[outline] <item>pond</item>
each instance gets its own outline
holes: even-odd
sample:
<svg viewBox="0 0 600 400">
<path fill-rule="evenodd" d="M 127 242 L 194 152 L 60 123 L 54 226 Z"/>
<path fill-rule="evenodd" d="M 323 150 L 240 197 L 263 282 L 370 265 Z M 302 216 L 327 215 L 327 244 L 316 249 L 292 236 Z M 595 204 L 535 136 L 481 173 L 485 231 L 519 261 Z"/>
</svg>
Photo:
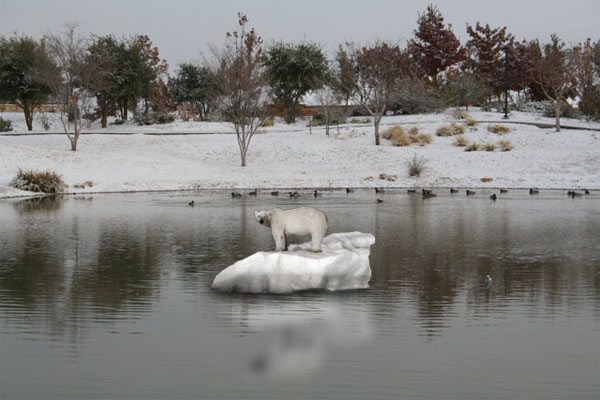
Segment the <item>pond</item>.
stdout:
<svg viewBox="0 0 600 400">
<path fill-rule="evenodd" d="M 257 197 L 232 198 L 228 193 L 187 193 L 117 194 L 0 201 L 0 399 L 128 398 L 285 399 L 304 398 L 337 399 L 394 399 L 401 398 L 454 399 L 483 398 L 595 399 L 600 398 L 600 193 L 571 199 L 562 191 L 545 191 L 533 197 L 525 191 L 508 191 L 492 202 L 486 190 L 469 197 L 440 190 L 437 198 L 426 199 L 401 191 L 379 195 L 384 201 L 378 204 L 374 192 L 328 193 L 316 199 L 308 193 L 297 199 L 260 193 Z M 243 257 L 274 246 L 269 230 L 254 222 L 253 210 L 277 207 L 314 206 L 328 213 L 330 232 L 363 231 L 376 236 L 370 257 L 372 276 L 369 289 L 343 292 L 310 291 L 288 295 L 217 294 L 209 288 L 216 274 Z M 487 274 L 494 280 L 489 287 L 484 283 Z"/>
</svg>

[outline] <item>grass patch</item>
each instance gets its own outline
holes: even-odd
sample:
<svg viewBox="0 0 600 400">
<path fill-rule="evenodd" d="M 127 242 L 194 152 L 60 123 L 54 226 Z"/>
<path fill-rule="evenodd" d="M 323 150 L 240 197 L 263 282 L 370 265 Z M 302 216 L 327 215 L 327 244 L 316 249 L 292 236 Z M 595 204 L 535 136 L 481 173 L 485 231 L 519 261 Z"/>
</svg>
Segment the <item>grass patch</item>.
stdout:
<svg viewBox="0 0 600 400">
<path fill-rule="evenodd" d="M 428 160 L 423 156 L 419 157 L 415 154 L 411 160 L 407 160 L 406 162 L 408 169 L 408 173 L 410 177 L 419 177 L 427 167 Z"/>
<path fill-rule="evenodd" d="M 463 110 L 456 108 L 458 109 L 454 109 L 452 113 L 453 118 L 457 119 L 461 119 L 465 120 L 469 118 L 471 118 L 470 117 L 467 111 Z"/>
<path fill-rule="evenodd" d="M 454 122 L 449 125 L 443 125 L 438 128 L 436 132 L 437 136 L 445 137 L 449 136 L 453 136 L 465 133 L 466 128 L 462 125 L 458 125 Z"/>
<path fill-rule="evenodd" d="M 455 138 L 454 145 L 458 147 L 465 147 L 467 146 L 469 142 L 468 141 L 463 135 L 460 135 Z"/>
<path fill-rule="evenodd" d="M 483 145 L 483 149 L 486 151 L 491 152 L 495 151 L 496 147 L 497 146 L 493 143 L 486 143 L 484 144 Z"/>
<path fill-rule="evenodd" d="M 510 128 L 507 127 L 503 125 L 497 124 L 493 125 L 489 125 L 487 129 L 490 132 L 495 133 L 501 135 L 505 134 L 510 132 Z"/>
<path fill-rule="evenodd" d="M 10 185 L 18 189 L 28 191 L 46 193 L 60 193 L 68 187 L 64 182 L 61 175 L 49 170 L 43 171 L 25 170 L 19 169 L 15 178 L 11 181 Z"/>
<path fill-rule="evenodd" d="M 511 151 L 513 148 L 513 146 L 511 142 L 507 140 L 503 140 L 499 142 L 498 145 L 501 151 L 505 152 L 507 151 Z"/>
<path fill-rule="evenodd" d="M 477 126 L 479 123 L 478 121 L 470 117 L 467 117 L 464 122 L 466 126 L 473 127 Z"/>
<path fill-rule="evenodd" d="M 480 147 L 480 146 L 478 143 L 474 142 L 472 142 L 465 147 L 465 151 L 469 152 L 474 151 L 478 151 Z"/>
</svg>

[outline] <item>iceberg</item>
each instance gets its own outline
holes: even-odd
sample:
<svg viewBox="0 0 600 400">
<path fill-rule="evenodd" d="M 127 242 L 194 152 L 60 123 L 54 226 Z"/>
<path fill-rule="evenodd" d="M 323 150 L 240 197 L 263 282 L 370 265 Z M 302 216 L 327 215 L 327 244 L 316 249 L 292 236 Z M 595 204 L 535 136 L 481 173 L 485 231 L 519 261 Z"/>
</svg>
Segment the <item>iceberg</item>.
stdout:
<svg viewBox="0 0 600 400">
<path fill-rule="evenodd" d="M 322 253 L 309 252 L 311 242 L 298 245 L 290 244 L 286 252 L 258 252 L 226 268 L 215 277 L 212 286 L 213 290 L 225 292 L 256 293 L 286 293 L 314 289 L 322 289 L 331 291 L 368 288 L 371 272 L 369 262 L 370 246 L 375 242 L 375 238 L 371 233 L 351 232 L 330 234 L 322 240 Z"/>
</svg>

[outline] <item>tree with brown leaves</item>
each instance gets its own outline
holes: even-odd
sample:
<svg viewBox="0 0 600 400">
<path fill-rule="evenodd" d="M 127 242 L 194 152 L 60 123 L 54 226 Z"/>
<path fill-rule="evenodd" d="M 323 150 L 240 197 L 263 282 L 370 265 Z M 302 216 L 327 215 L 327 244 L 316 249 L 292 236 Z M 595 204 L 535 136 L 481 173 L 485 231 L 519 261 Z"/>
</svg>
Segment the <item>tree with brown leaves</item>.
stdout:
<svg viewBox="0 0 600 400">
<path fill-rule="evenodd" d="M 444 19 L 440 11 L 430 3 L 427 8 L 425 14 L 419 14 L 418 21 L 418 28 L 414 31 L 415 39 L 410 40 L 408 44 L 408 49 L 412 57 L 420 67 L 423 75 L 432 79 L 434 83 L 438 84 L 438 74 L 446 70 L 450 67 L 464 60 L 465 54 L 465 49 L 461 46 L 460 42 L 453 32 L 451 24 L 444 24 Z"/>
<path fill-rule="evenodd" d="M 265 121 L 268 117 L 268 109 L 271 99 L 268 84 L 268 77 L 262 59 L 263 54 L 262 43 L 262 38 L 258 36 L 254 29 L 246 30 L 248 19 L 244 14 L 238 12 L 238 30 L 226 34 L 225 48 L 220 51 L 216 50 L 219 67 L 218 75 L 222 86 L 222 110 L 224 118 L 234 125 L 241 157 L 241 166 L 247 166 L 247 154 L 251 139 L 256 131 Z"/>
</svg>

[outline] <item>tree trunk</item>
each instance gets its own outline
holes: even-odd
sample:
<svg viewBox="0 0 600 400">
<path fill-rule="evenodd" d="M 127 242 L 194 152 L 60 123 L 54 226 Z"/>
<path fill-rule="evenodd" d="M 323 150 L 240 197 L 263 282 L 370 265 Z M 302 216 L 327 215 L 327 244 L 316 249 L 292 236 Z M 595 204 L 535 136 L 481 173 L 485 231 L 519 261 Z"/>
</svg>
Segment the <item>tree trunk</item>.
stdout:
<svg viewBox="0 0 600 400">
<path fill-rule="evenodd" d="M 560 124 L 560 109 L 561 107 L 559 99 L 555 100 L 555 110 L 556 128 L 556 132 L 560 132 L 561 131 Z"/>
<path fill-rule="evenodd" d="M 24 114 L 26 123 L 28 130 L 28 131 L 32 131 L 33 113 L 33 105 L 27 102 L 24 102 L 23 105 Z"/>
<path fill-rule="evenodd" d="M 105 107 L 102 108 L 101 115 L 102 113 L 101 120 L 101 127 L 103 128 L 107 128 L 107 124 L 108 110 L 106 104 Z"/>
<path fill-rule="evenodd" d="M 374 120 L 375 138 L 375 145 L 380 145 L 379 124 L 380 126 L 381 116 L 374 116 Z"/>
<path fill-rule="evenodd" d="M 241 152 L 241 166 L 244 167 L 246 166 L 246 158 L 247 148 L 244 148 Z"/>
</svg>

